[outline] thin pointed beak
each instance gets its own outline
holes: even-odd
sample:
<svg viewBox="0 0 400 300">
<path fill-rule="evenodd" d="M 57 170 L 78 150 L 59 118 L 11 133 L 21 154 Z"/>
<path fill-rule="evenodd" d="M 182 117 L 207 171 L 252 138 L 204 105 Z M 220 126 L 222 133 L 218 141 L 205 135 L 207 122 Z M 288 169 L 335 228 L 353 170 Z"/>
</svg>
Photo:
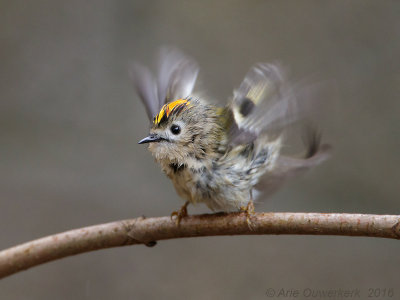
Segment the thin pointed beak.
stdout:
<svg viewBox="0 0 400 300">
<path fill-rule="evenodd" d="M 150 135 L 144 138 L 137 143 L 140 144 L 156 142 L 160 142 L 158 141 L 165 140 L 158 135 L 156 134 L 150 134 Z"/>
</svg>

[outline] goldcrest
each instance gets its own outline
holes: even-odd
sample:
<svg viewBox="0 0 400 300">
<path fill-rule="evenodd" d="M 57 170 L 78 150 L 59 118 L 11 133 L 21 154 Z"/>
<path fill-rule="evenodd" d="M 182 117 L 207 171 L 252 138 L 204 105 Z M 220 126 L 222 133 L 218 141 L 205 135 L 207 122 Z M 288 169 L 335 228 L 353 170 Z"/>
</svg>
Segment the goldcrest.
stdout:
<svg viewBox="0 0 400 300">
<path fill-rule="evenodd" d="M 212 211 L 230 212 L 242 210 L 249 212 L 253 211 L 253 202 L 256 196 L 256 189 L 267 195 L 276 190 L 286 179 L 318 164 L 329 156 L 330 145 L 320 145 L 320 139 L 316 131 L 311 131 L 307 143 L 306 154 L 301 158 L 288 157 L 280 154 L 283 140 L 283 129 L 303 116 L 301 104 L 296 97 L 296 89 L 288 84 L 281 67 L 275 64 L 259 63 L 252 67 L 225 107 L 218 107 L 192 94 L 199 70 L 197 63 L 177 49 L 163 48 L 160 53 L 157 78 L 155 79 L 147 68 L 135 63 L 130 71 L 138 95 L 144 105 L 151 123 L 150 134 L 138 143 L 148 144 L 148 148 L 167 176 L 171 179 L 178 194 L 186 203 L 179 211 L 173 213 L 179 220 L 187 215 L 187 204 L 205 203 Z"/>
</svg>

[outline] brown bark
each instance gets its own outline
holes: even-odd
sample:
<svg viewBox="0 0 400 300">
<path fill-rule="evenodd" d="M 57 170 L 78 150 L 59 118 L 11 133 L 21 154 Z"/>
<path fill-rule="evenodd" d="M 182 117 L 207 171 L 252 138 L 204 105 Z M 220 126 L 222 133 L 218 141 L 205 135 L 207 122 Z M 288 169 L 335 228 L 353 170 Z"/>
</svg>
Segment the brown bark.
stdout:
<svg viewBox="0 0 400 300">
<path fill-rule="evenodd" d="M 144 244 L 148 246 L 154 246 L 157 241 L 178 238 L 206 236 L 229 235 L 295 234 L 308 235 L 330 235 L 353 236 L 376 237 L 400 239 L 400 216 L 394 215 L 341 214 L 331 213 L 327 214 L 317 213 L 256 213 L 251 216 L 251 226 L 246 222 L 246 213 L 233 213 L 231 214 L 212 214 L 189 216 L 183 219 L 179 226 L 170 217 L 148 218 L 141 218 L 120 221 L 72 230 L 42 238 L 4 250 L 0 252 L 0 278 L 4 277 L 46 262 L 81 253 L 106 248 L 138 244 Z"/>
</svg>

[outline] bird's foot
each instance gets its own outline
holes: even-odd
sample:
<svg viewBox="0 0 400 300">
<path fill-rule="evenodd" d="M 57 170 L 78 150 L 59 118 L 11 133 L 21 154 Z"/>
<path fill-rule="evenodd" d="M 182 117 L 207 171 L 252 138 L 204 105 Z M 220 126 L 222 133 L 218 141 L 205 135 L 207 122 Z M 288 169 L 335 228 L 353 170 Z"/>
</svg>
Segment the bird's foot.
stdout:
<svg viewBox="0 0 400 300">
<path fill-rule="evenodd" d="M 255 214 L 255 209 L 253 201 L 248 201 L 250 202 L 246 205 L 248 206 L 241 206 L 240 208 L 240 212 L 244 212 L 246 215 L 246 221 L 250 229 L 253 229 L 253 224 L 251 220 L 251 216 L 252 218 Z"/>
<path fill-rule="evenodd" d="M 173 211 L 171 214 L 171 219 L 176 218 L 176 222 L 177 226 L 179 226 L 182 219 L 188 216 L 187 207 L 189 203 L 190 202 L 186 202 L 178 211 Z"/>
</svg>

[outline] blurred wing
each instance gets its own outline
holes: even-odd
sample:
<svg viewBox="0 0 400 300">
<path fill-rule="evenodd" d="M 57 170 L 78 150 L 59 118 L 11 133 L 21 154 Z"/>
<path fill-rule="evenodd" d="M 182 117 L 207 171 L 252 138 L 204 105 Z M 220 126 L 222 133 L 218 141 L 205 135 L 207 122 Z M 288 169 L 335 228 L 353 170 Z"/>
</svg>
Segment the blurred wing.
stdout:
<svg viewBox="0 0 400 300">
<path fill-rule="evenodd" d="M 131 67 L 130 74 L 134 84 L 137 93 L 146 109 L 150 122 L 158 114 L 164 104 L 171 101 L 188 97 L 192 93 L 199 70 L 197 63 L 192 59 L 186 56 L 178 49 L 163 47 L 160 52 L 158 64 L 158 71 L 157 82 L 152 76 L 148 68 L 136 63 Z"/>
<path fill-rule="evenodd" d="M 148 68 L 145 67 L 135 62 L 130 69 L 130 75 L 137 93 L 142 102 L 145 107 L 147 115 L 150 121 L 156 116 L 160 109 L 159 102 L 157 94 L 157 86 L 155 81 Z"/>
<path fill-rule="evenodd" d="M 298 110 L 297 102 L 292 89 L 285 81 L 284 74 L 280 66 L 272 64 L 258 63 L 247 73 L 239 88 L 234 92 L 234 96 L 231 105 L 231 109 L 234 121 L 232 127 L 230 140 L 233 144 L 242 143 L 247 143 L 255 139 L 261 133 L 268 130 L 277 130 L 294 121 L 298 118 Z"/>
<path fill-rule="evenodd" d="M 158 74 L 158 95 L 160 108 L 167 102 L 188 97 L 192 93 L 197 77 L 199 70 L 197 63 L 191 58 L 183 54 L 182 52 L 175 48 L 163 47 L 160 52 Z"/>
</svg>

